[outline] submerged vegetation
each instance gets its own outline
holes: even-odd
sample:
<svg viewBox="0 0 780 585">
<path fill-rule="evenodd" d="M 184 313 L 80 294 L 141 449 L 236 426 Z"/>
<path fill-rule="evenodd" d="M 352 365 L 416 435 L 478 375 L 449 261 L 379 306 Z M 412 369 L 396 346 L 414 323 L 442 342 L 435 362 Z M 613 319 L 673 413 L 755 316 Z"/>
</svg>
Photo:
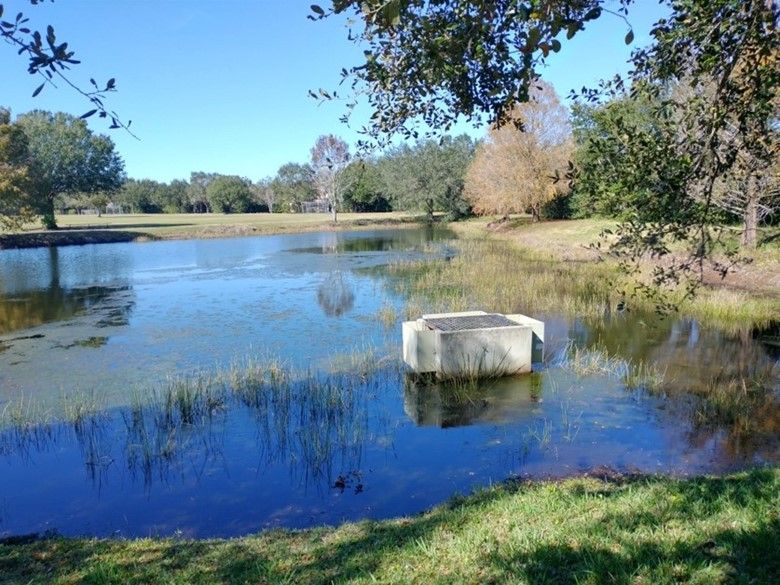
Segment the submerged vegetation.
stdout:
<svg viewBox="0 0 780 585">
<path fill-rule="evenodd" d="M 419 516 L 376 522 L 347 523 L 336 528 L 323 527 L 299 531 L 272 531 L 240 539 L 195 541 L 179 539 L 99 540 L 48 538 L 19 538 L 0 542 L 0 583 L 213 583 L 217 582 L 288 583 L 510 582 L 523 583 L 666 583 L 670 582 L 715 583 L 731 582 L 772 583 L 780 579 L 780 557 L 775 553 L 780 534 L 780 470 L 757 470 L 717 478 L 674 479 L 650 477 L 623 477 L 605 470 L 595 474 L 609 479 L 584 478 L 555 482 L 510 481 L 452 501 Z"/>
</svg>

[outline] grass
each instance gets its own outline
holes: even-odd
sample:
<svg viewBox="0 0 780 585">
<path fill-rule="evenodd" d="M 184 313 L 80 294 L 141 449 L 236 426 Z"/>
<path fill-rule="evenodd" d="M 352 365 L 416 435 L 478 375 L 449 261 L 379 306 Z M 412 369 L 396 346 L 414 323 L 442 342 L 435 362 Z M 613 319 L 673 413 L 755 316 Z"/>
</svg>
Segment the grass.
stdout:
<svg viewBox="0 0 780 585">
<path fill-rule="evenodd" d="M 94 243 L 223 237 L 315 231 L 354 229 L 364 227 L 399 227 L 417 223 L 421 218 L 405 212 L 390 212 L 386 213 L 340 213 L 338 223 L 331 222 L 329 214 L 271 214 L 267 213 L 247 214 L 139 214 L 94 216 L 68 215 L 56 216 L 60 229 L 55 231 L 41 231 L 37 225 L 30 225 L 20 232 L 5 234 L 0 233 L 0 249 L 7 248 Z"/>
<path fill-rule="evenodd" d="M 606 349 L 597 347 L 581 348 L 570 342 L 561 353 L 558 365 L 564 369 L 572 372 L 579 377 L 596 376 L 604 376 L 621 379 L 626 389 L 633 390 L 642 389 L 657 393 L 663 387 L 665 374 L 655 364 L 643 362 L 635 363 L 628 359 L 610 354 Z"/>
<path fill-rule="evenodd" d="M 572 317 L 596 319 L 628 309 L 637 313 L 652 313 L 656 307 L 654 300 L 629 295 L 633 288 L 631 279 L 620 272 L 614 263 L 579 259 L 566 259 L 557 253 L 529 248 L 510 239 L 478 236 L 472 227 L 458 228 L 464 237 L 455 244 L 459 254 L 447 262 L 436 260 L 396 264 L 389 269 L 397 289 L 406 294 L 408 307 L 406 314 L 468 310 L 478 308 L 507 313 L 524 313 L 528 314 L 559 313 Z M 767 326 L 780 315 L 780 296 L 764 296 L 746 291 L 719 289 L 703 289 L 693 301 L 684 301 L 681 295 L 670 295 L 681 315 L 695 317 L 704 324 L 733 330 Z"/>
<path fill-rule="evenodd" d="M 396 324 L 398 317 L 397 311 L 395 307 L 389 303 L 385 303 L 377 312 L 377 319 L 382 326 L 387 329 L 392 329 Z"/>
<path fill-rule="evenodd" d="M 534 224 L 526 217 L 521 216 L 507 222 L 496 224 L 485 218 L 479 218 L 452 226 L 457 232 L 470 237 L 483 237 L 488 232 L 494 238 L 512 242 L 526 249 L 542 251 L 559 260 L 592 262 L 600 257 L 591 245 L 601 242 L 600 235 L 604 229 L 616 227 L 613 220 L 593 219 L 547 221 Z M 780 227 L 762 228 L 759 238 L 760 244 L 757 249 L 742 252 L 743 262 L 732 268 L 724 280 L 715 271 L 704 271 L 705 282 L 717 291 L 723 288 L 756 293 L 777 297 L 780 280 Z M 726 226 L 725 230 L 727 246 L 736 249 L 738 245 L 738 229 Z M 678 245 L 672 244 L 672 252 L 682 252 Z M 653 264 L 647 262 L 648 269 Z"/>
<path fill-rule="evenodd" d="M 780 538 L 780 469 L 763 469 L 716 478 L 675 479 L 656 477 L 626 478 L 612 475 L 610 479 L 585 478 L 531 483 L 510 481 L 452 501 L 419 516 L 376 522 L 369 521 L 298 531 L 276 530 L 238 539 L 197 541 L 178 539 L 105 540 L 97 539 L 17 539 L 0 545 L 0 583 L 91 583 L 95 584 L 186 583 L 632 583 L 776 583 L 780 577 L 780 559 L 776 548 Z"/>
</svg>

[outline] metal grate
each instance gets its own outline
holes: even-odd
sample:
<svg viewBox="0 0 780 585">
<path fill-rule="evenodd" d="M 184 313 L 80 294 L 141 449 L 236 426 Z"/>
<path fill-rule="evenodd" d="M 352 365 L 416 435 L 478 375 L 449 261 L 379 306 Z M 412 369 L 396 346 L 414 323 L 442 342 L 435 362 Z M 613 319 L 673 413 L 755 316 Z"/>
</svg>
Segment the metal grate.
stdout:
<svg viewBox="0 0 780 585">
<path fill-rule="evenodd" d="M 429 318 L 425 319 L 426 325 L 431 329 L 443 331 L 457 331 L 503 327 L 518 326 L 519 324 L 500 314 L 486 314 L 482 315 Z"/>
</svg>

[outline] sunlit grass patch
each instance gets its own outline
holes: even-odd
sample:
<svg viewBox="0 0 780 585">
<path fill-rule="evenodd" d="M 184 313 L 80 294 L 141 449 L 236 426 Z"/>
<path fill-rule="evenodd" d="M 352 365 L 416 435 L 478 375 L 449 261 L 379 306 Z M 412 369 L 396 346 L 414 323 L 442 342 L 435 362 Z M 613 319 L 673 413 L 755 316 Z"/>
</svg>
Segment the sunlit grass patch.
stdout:
<svg viewBox="0 0 780 585">
<path fill-rule="evenodd" d="M 377 311 L 377 319 L 385 328 L 390 329 L 396 325 L 398 318 L 398 313 L 395 307 L 390 304 L 385 304 Z"/>
<path fill-rule="evenodd" d="M 507 313 L 558 314 L 579 318 L 598 319 L 627 310 L 637 313 L 653 313 L 657 308 L 656 301 L 635 293 L 635 285 L 629 276 L 620 272 L 616 264 L 608 262 L 564 260 L 554 254 L 520 246 L 504 239 L 467 237 L 454 243 L 459 254 L 447 261 L 433 260 L 399 263 L 388 267 L 395 288 L 407 296 L 405 318 L 414 318 L 423 313 L 460 311 L 478 309 Z M 667 301 L 677 309 L 677 315 L 694 317 L 704 323 L 732 330 L 747 327 L 767 325 L 780 314 L 780 299 L 725 289 L 701 289 L 693 300 L 684 300 L 683 291 L 670 292 Z"/>
</svg>

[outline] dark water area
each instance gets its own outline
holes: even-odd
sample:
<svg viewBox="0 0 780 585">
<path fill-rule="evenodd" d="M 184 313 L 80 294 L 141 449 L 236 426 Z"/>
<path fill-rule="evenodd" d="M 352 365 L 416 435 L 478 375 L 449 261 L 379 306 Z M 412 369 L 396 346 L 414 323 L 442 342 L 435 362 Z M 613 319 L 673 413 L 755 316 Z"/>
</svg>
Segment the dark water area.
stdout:
<svg viewBox="0 0 780 585">
<path fill-rule="evenodd" d="M 400 230 L 144 244 L 116 244 L 63 249 L 0 252 L 0 411 L 8 412 L 21 400 L 41 400 L 51 414 L 73 417 L 71 393 L 84 393 L 104 406 L 70 422 L 7 427 L 0 434 L 0 536 L 52 530 L 67 535 L 125 536 L 181 535 L 201 538 L 244 535 L 269 527 L 299 527 L 417 513 L 452 496 L 512 477 L 564 477 L 605 465 L 620 471 L 684 475 L 727 472 L 757 465 L 780 464 L 780 386 L 776 328 L 727 332 L 703 327 L 695 322 L 622 313 L 593 322 L 545 314 L 547 360 L 532 375 L 446 385 L 410 376 L 400 364 L 400 322 L 404 304 L 380 268 L 391 262 L 448 255 L 447 234 Z M 289 376 L 202 384 L 208 373 L 248 355 L 278 357 L 289 366 Z M 639 364 L 664 379 L 660 385 L 630 380 L 628 364 Z M 159 381 L 171 374 L 187 376 L 188 384 L 166 394 Z M 399 318 L 388 328 L 376 315 L 383 307 L 396 309 Z M 572 347 L 592 358 L 573 364 Z"/>
</svg>

